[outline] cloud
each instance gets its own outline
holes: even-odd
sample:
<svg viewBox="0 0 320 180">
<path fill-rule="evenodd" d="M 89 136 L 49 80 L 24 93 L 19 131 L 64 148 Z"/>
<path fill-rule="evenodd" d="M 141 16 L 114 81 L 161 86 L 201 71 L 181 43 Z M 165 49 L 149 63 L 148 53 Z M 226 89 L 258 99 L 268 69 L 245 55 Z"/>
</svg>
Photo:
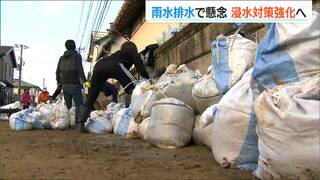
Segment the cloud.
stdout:
<svg viewBox="0 0 320 180">
<path fill-rule="evenodd" d="M 43 4 L 44 2 L 43 6 L 42 13 L 44 16 L 55 17 L 59 15 L 62 10 L 64 6 L 63 2 L 59 1 L 44 1 Z"/>
</svg>

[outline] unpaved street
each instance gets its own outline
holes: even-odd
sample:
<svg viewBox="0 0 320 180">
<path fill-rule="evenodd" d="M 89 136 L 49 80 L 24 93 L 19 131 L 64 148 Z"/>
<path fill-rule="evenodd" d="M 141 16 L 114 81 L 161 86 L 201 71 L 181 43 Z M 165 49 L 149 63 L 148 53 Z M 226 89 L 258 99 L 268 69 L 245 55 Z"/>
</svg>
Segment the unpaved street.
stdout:
<svg viewBox="0 0 320 180">
<path fill-rule="evenodd" d="M 254 179 L 250 173 L 233 169 L 225 169 L 221 167 L 215 162 L 211 152 L 207 147 L 191 145 L 187 147 L 175 150 L 166 150 L 155 147 L 146 142 L 139 139 L 133 140 L 128 140 L 117 137 L 112 134 L 105 135 L 85 134 L 81 134 L 75 130 L 58 131 L 48 130 L 39 130 L 19 132 L 15 131 L 9 129 L 7 121 L 0 121 L 0 179 Z"/>
</svg>

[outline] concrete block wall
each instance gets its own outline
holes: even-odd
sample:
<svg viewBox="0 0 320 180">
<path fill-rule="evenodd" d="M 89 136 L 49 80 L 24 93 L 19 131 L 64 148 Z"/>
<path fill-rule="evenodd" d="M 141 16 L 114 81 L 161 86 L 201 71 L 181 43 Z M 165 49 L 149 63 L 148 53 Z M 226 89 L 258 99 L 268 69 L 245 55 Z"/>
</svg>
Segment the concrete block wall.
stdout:
<svg viewBox="0 0 320 180">
<path fill-rule="evenodd" d="M 200 70 L 201 73 L 206 73 L 208 68 L 212 63 L 210 44 L 219 34 L 230 35 L 234 33 L 238 29 L 230 24 L 225 24 L 216 23 L 212 24 L 189 24 L 174 36 L 157 49 L 155 53 L 155 66 L 153 72 L 154 76 L 156 77 L 160 75 L 164 72 L 166 67 L 171 64 L 186 64 L 190 68 L 194 70 Z M 248 23 L 242 30 L 247 34 L 247 38 L 259 43 L 266 33 L 267 31 L 263 24 L 258 24 Z M 313 1 L 313 10 L 320 12 L 320 0 L 315 0 L 317 1 Z"/>
<path fill-rule="evenodd" d="M 169 64 L 186 64 L 190 68 L 194 70 L 198 69 L 203 73 L 207 71 L 207 67 L 211 65 L 211 50 L 210 46 L 212 41 L 220 34 L 228 35 L 232 34 L 238 29 L 231 24 L 190 24 L 180 31 L 174 38 L 170 39 L 155 52 L 155 57 L 156 61 L 155 64 L 154 73 L 156 76 L 161 74 Z M 263 24 L 248 24 L 242 29 L 245 33 L 250 35 L 263 28 Z"/>
</svg>

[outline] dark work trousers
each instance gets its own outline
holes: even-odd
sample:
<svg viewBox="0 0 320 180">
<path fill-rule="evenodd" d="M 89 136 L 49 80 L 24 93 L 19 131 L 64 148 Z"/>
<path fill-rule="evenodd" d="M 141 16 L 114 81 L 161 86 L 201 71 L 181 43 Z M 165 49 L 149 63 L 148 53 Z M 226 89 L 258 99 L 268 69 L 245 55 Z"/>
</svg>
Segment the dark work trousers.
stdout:
<svg viewBox="0 0 320 180">
<path fill-rule="evenodd" d="M 62 84 L 62 88 L 67 108 L 70 110 L 70 109 L 72 106 L 72 100 L 74 101 L 75 105 L 75 122 L 78 123 L 80 119 L 80 108 L 83 104 L 83 97 L 81 91 L 82 87 L 81 84 L 77 84 L 66 83 Z"/>
<path fill-rule="evenodd" d="M 117 62 L 112 60 L 108 61 L 105 61 L 101 60 L 103 61 L 98 61 L 94 68 L 92 78 L 92 82 L 91 87 L 89 91 L 88 97 L 86 102 L 84 111 L 82 115 L 82 123 L 86 122 L 86 121 L 90 114 L 90 112 L 102 88 L 103 83 L 110 78 L 111 78 L 115 79 L 119 81 L 123 88 L 125 88 L 125 91 L 130 97 L 135 86 L 135 81 L 133 78 L 132 74 L 128 74 L 128 70 L 122 68 L 125 68 Z"/>
</svg>

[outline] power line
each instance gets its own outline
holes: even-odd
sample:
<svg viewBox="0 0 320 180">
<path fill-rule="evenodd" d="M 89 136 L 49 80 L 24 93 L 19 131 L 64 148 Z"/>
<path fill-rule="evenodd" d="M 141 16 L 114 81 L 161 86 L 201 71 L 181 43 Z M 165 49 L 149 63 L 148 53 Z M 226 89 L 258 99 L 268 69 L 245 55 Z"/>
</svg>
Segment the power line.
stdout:
<svg viewBox="0 0 320 180">
<path fill-rule="evenodd" d="M 103 23 L 104 23 L 105 19 L 106 18 L 111 5 L 111 2 L 113 1 L 107 0 L 103 5 L 102 10 L 100 12 L 99 17 L 97 23 L 98 24 L 94 23 L 92 27 L 92 32 L 94 32 L 94 35 L 92 35 L 92 38 L 95 39 L 98 32 L 101 28 Z M 91 34 L 90 34 L 87 39 L 85 46 L 84 45 L 85 53 L 86 53 L 88 49 L 90 45 L 90 40 Z M 89 46 L 88 45 L 89 43 Z"/>
<path fill-rule="evenodd" d="M 94 26 L 92 26 L 92 30 L 91 32 L 96 32 L 95 33 L 95 35 L 91 37 L 93 37 L 93 39 L 94 39 L 96 34 L 98 30 L 98 27 L 101 26 L 103 16 L 109 1 L 105 1 L 103 5 L 102 9 L 99 14 L 98 21 L 97 19 L 97 24 Z M 90 35 L 89 35 L 85 44 L 85 50 L 89 49 L 88 48 L 88 44 L 90 43 L 90 41 L 91 33 L 90 34 Z"/>
<path fill-rule="evenodd" d="M 76 38 L 76 42 L 78 42 L 79 35 L 81 23 L 82 21 L 83 10 L 84 8 L 85 0 L 83 0 L 82 5 L 80 18 L 77 32 Z"/>
<path fill-rule="evenodd" d="M 82 34 L 82 35 L 79 47 L 82 45 L 83 38 L 86 31 L 87 24 L 90 16 L 91 14 L 92 7 L 93 3 L 93 0 L 91 0 L 89 6 L 87 15 L 85 24 L 83 33 Z"/>
<path fill-rule="evenodd" d="M 96 5 L 95 12 L 92 22 L 91 26 L 91 30 L 89 34 L 85 44 L 84 47 L 86 47 L 88 44 L 88 42 L 90 47 L 90 39 L 92 35 L 93 30 L 96 24 L 97 22 L 98 24 L 98 18 L 97 18 L 99 13 L 101 13 L 102 9 L 100 12 L 102 1 L 99 1 L 99 5 L 98 2 Z M 85 51 L 86 48 L 84 48 Z"/>
<path fill-rule="evenodd" d="M 95 37 L 97 33 L 100 29 L 100 28 L 104 21 L 104 17 L 106 10 L 108 6 L 109 3 L 110 5 L 109 0 L 107 0 L 106 3 L 105 3 L 103 8 L 104 8 L 102 13 L 101 13 L 100 17 L 99 21 L 100 20 L 98 25 L 96 26 Z"/>
<path fill-rule="evenodd" d="M 102 22 L 104 22 L 106 17 L 107 17 L 108 12 L 111 5 L 111 1 L 108 5 L 107 9 L 104 15 Z M 98 29 L 100 31 L 102 23 Z M 109 1 L 110 0 L 108 0 L 108 1 Z"/>
<path fill-rule="evenodd" d="M 96 11 L 92 25 L 91 31 L 92 33 L 93 29 L 97 22 L 97 18 L 100 11 L 101 6 L 102 2 L 101 0 L 98 6 L 97 4 Z"/>
</svg>

